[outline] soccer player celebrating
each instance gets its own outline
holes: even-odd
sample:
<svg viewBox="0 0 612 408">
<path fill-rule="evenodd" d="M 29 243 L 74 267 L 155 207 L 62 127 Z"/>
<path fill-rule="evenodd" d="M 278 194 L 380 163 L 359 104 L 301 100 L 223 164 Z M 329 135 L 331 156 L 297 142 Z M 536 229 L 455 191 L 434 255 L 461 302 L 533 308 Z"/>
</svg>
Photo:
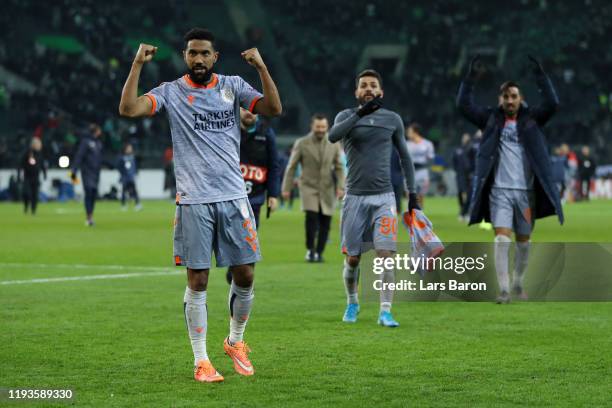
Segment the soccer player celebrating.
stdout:
<svg viewBox="0 0 612 408">
<path fill-rule="evenodd" d="M 510 81 L 501 84 L 499 95 L 499 106 L 495 108 L 478 106 L 473 101 L 473 90 L 478 74 L 476 68 L 478 56 L 471 61 L 467 76 L 460 86 L 457 98 L 457 105 L 461 113 L 472 123 L 482 130 L 483 134 L 477 156 L 474 183 L 470 207 L 470 225 L 478 223 L 483 219 L 493 224 L 495 236 L 494 243 L 495 265 L 500 291 L 497 303 L 508 303 L 510 299 L 509 264 L 508 260 L 512 231 L 516 238 L 515 265 L 512 288 L 515 295 L 520 299 L 528 298 L 523 286 L 524 275 L 528 262 L 529 242 L 535 219 L 555 214 L 563 224 L 563 215 L 558 191 L 552 176 L 551 162 L 542 128 L 557 110 L 559 102 L 553 86 L 539 62 L 530 56 L 539 89 L 543 96 L 540 106 L 526 107 L 519 85 Z"/>
<path fill-rule="evenodd" d="M 383 90 L 381 75 L 373 70 L 366 70 L 357 75 L 355 96 L 360 106 L 339 113 L 329 134 L 329 140 L 333 143 L 342 140 L 347 158 L 348 172 L 346 185 L 347 189 L 342 208 L 341 221 L 342 249 L 346 256 L 343 273 L 347 299 L 347 307 L 342 321 L 356 323 L 359 310 L 358 297 L 359 264 L 361 253 L 371 249 L 372 243 L 378 257 L 392 257 L 396 251 L 397 225 L 395 197 L 390 177 L 391 150 L 394 145 L 399 154 L 409 194 L 408 211 L 418 207 L 415 190 L 414 169 L 404 138 L 404 125 L 399 115 L 382 107 Z M 391 315 L 393 291 L 384 290 L 380 292 L 380 311 L 378 323 L 387 327 L 395 327 L 399 325 Z M 394 269 L 384 270 L 382 277 L 385 283 L 394 281 Z"/>
<path fill-rule="evenodd" d="M 147 116 L 165 110 L 169 119 L 173 144 L 177 187 L 177 204 L 174 235 L 174 252 L 176 264 L 186 266 L 188 282 L 184 297 L 184 312 L 194 355 L 194 379 L 203 382 L 218 382 L 224 380 L 209 361 L 206 348 L 207 322 L 207 284 L 213 249 L 218 267 L 229 266 L 233 276 L 229 297 L 230 323 L 229 335 L 224 342 L 224 350 L 233 361 L 235 370 L 242 375 L 254 375 L 254 368 L 248 358 L 249 349 L 242 339 L 253 301 L 254 263 L 261 258 L 255 227 L 254 215 L 248 201 L 239 164 L 240 127 L 239 108 L 244 107 L 252 112 L 272 116 L 280 115 L 282 109 L 278 91 L 257 49 L 253 48 L 242 52 L 242 57 L 258 71 L 262 84 L 263 96 L 238 76 L 227 76 L 214 73 L 214 66 L 220 56 L 215 46 L 215 37 L 210 31 L 195 27 L 185 35 L 183 55 L 189 73 L 176 80 L 162 84 L 143 96 L 137 96 L 138 81 L 143 65 L 154 57 L 158 47 L 145 44 L 140 45 L 123 89 L 119 109 L 121 115 L 131 117 Z"/>
<path fill-rule="evenodd" d="M 422 208 L 424 205 L 424 197 L 428 192 L 430 183 L 429 174 L 429 165 L 434 158 L 435 152 L 434 146 L 432 142 L 424 137 L 421 125 L 413 121 L 408 128 L 408 139 L 407 144 L 409 153 L 413 161 L 415 169 L 415 182 L 418 202 Z"/>
</svg>

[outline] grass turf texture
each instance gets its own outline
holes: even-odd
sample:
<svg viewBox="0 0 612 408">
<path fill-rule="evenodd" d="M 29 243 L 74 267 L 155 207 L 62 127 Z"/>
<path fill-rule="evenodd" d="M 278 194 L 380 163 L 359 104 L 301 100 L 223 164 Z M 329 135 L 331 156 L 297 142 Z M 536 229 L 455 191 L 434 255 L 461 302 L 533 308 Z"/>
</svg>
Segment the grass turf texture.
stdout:
<svg viewBox="0 0 612 408">
<path fill-rule="evenodd" d="M 76 398 L 70 403 L 39 403 L 35 406 L 187 406 L 350 406 L 380 403 L 387 406 L 603 406 L 610 403 L 610 379 L 612 375 L 612 303 L 516 303 L 505 307 L 487 303 L 397 303 L 393 313 L 402 326 L 389 330 L 376 325 L 377 303 L 363 303 L 358 324 L 348 325 L 340 322 L 345 304 L 339 251 L 338 220 L 335 216 L 325 264 L 304 264 L 303 214 L 297 209 L 279 212 L 263 222 L 259 235 L 265 260 L 256 268 L 256 300 L 245 338 L 251 346 L 256 375 L 247 379 L 234 373 L 231 362 L 223 353 L 222 342 L 228 331 L 227 290 L 223 270 L 212 269 L 208 292 L 209 318 L 208 353 L 214 365 L 227 378 L 223 384 L 199 384 L 192 380 L 192 355 L 182 314 L 185 277 L 176 275 L 0 286 L 0 388 L 73 388 Z M 19 205 L 0 205 L 0 281 L 133 272 L 99 267 L 82 269 L 51 265 L 79 264 L 166 267 L 170 270 L 173 205 L 168 202 L 146 202 L 143 213 L 121 212 L 117 203 L 98 203 L 95 228 L 84 227 L 81 204 L 42 204 L 36 217 L 22 215 Z M 560 228 L 554 218 L 538 221 L 534 241 L 612 241 L 612 209 L 607 201 L 566 205 L 567 224 Z M 443 241 L 490 241 L 493 233 L 465 226 L 456 220 L 456 202 L 451 199 L 428 199 L 425 207 Z M 28 406 L 4 401 L 0 406 Z M 50 264 L 47 268 L 22 264 Z M 399 240 L 408 238 L 403 229 Z"/>
</svg>

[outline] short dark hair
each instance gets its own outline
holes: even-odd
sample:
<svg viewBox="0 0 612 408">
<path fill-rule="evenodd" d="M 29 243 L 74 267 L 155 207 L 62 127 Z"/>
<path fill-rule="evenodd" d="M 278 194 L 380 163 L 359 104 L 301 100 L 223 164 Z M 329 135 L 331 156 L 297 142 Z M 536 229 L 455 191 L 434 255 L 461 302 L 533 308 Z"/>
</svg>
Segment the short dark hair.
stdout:
<svg viewBox="0 0 612 408">
<path fill-rule="evenodd" d="M 516 82 L 512 81 L 506 81 L 500 86 L 500 90 L 499 94 L 501 95 L 507 91 L 508 91 L 509 88 L 514 87 L 518 89 L 519 90 L 519 94 L 521 94 L 520 88 L 518 84 Z"/>
<path fill-rule="evenodd" d="M 315 121 L 316 120 L 328 120 L 327 116 L 325 114 L 321 113 L 314 113 L 311 118 L 311 123 Z"/>
<path fill-rule="evenodd" d="M 420 135 L 424 134 L 423 133 L 423 130 L 421 125 L 420 124 L 416 122 L 411 122 L 408 128 L 413 130 L 416 133 Z"/>
<path fill-rule="evenodd" d="M 216 49 L 216 40 L 214 34 L 209 30 L 204 28 L 200 28 L 196 27 L 191 29 L 185 34 L 183 38 L 184 42 L 184 49 L 187 49 L 187 45 L 190 40 L 205 40 L 209 41 L 214 49 Z"/>
<path fill-rule="evenodd" d="M 365 77 L 375 77 L 378 81 L 381 89 L 383 88 L 383 84 L 381 75 L 376 71 L 372 69 L 366 69 L 359 73 L 356 78 L 356 87 L 358 87 L 360 78 Z"/>
</svg>

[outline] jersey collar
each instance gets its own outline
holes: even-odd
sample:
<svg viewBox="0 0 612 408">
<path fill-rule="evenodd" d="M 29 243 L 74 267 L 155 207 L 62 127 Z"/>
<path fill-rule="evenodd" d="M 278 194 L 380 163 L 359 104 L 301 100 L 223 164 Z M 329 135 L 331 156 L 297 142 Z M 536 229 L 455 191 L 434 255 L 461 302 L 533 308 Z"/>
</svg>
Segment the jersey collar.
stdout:
<svg viewBox="0 0 612 408">
<path fill-rule="evenodd" d="M 208 84 L 204 85 L 198 84 L 194 82 L 190 79 L 189 75 L 187 74 L 184 75 L 183 78 L 187 85 L 193 88 L 209 89 L 213 88 L 217 85 L 218 81 L 218 77 L 214 72 L 212 75 L 212 79 Z"/>
</svg>

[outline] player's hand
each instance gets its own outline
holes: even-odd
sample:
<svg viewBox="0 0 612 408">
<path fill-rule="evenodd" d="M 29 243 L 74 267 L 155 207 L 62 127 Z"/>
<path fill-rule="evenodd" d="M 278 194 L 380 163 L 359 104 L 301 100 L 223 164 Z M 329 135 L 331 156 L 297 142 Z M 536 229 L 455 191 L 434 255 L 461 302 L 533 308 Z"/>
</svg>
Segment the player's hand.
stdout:
<svg viewBox="0 0 612 408">
<path fill-rule="evenodd" d="M 290 192 L 283 191 L 282 194 L 283 199 L 285 200 L 289 200 L 290 198 Z"/>
<path fill-rule="evenodd" d="M 77 179 L 77 176 L 75 172 L 73 171 L 71 171 L 70 174 L 71 181 L 74 183 L 76 183 Z"/>
<path fill-rule="evenodd" d="M 268 206 L 270 209 L 270 211 L 276 211 L 276 210 L 278 207 L 278 201 L 276 197 L 268 197 Z"/>
<path fill-rule="evenodd" d="M 259 70 L 266 68 L 262 58 L 257 48 L 252 48 L 242 52 L 241 55 L 247 62 L 250 65 L 254 67 Z"/>
<path fill-rule="evenodd" d="M 143 64 L 152 60 L 158 48 L 152 45 L 140 43 L 137 53 L 134 59 L 134 63 Z"/>
<path fill-rule="evenodd" d="M 532 64 L 532 70 L 534 74 L 538 75 L 542 75 L 545 73 L 543 68 L 540 62 L 535 58 L 531 55 L 528 55 L 528 58 Z"/>
<path fill-rule="evenodd" d="M 408 198 L 408 210 L 411 214 L 413 209 L 420 210 L 421 210 L 421 208 L 418 202 L 418 198 L 416 193 L 409 193 Z"/>
<path fill-rule="evenodd" d="M 472 58 L 469 65 L 467 76 L 470 80 L 476 80 L 478 76 L 478 71 L 475 66 L 479 63 L 480 59 L 480 55 L 478 54 Z"/>
<path fill-rule="evenodd" d="M 365 116 L 374 112 L 382 107 L 382 99 L 380 95 L 369 101 L 359 108 L 356 114 L 360 117 L 361 117 Z"/>
<path fill-rule="evenodd" d="M 337 199 L 341 199 L 344 195 L 344 190 L 342 189 L 336 189 L 336 195 Z"/>
</svg>

